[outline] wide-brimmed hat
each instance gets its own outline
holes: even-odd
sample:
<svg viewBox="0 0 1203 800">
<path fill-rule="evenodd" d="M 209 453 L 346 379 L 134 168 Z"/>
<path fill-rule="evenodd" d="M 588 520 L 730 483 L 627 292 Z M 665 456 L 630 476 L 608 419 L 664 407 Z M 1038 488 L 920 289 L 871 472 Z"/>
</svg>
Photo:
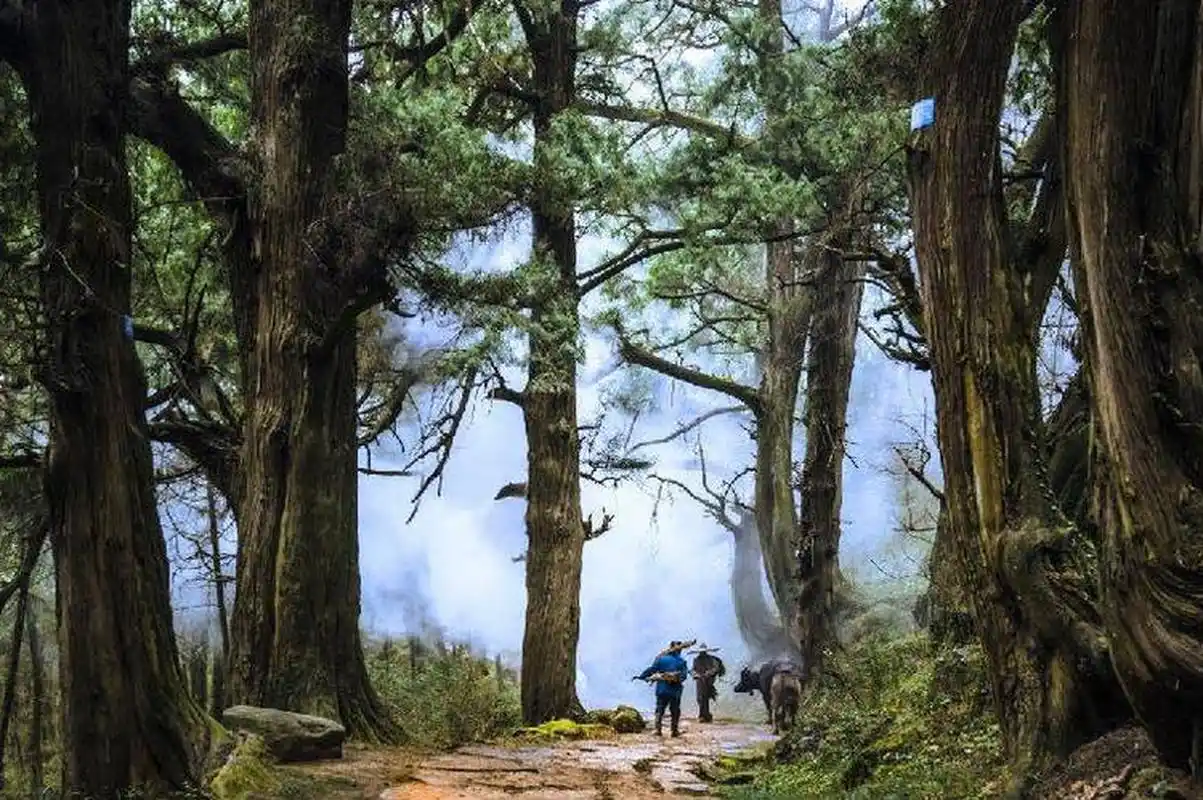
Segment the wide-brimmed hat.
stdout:
<svg viewBox="0 0 1203 800">
<path fill-rule="evenodd" d="M 698 646 L 691 652 L 699 654 L 706 653 L 712 653 L 721 651 L 721 647 L 711 648 L 705 643 L 703 643 Z"/>
</svg>

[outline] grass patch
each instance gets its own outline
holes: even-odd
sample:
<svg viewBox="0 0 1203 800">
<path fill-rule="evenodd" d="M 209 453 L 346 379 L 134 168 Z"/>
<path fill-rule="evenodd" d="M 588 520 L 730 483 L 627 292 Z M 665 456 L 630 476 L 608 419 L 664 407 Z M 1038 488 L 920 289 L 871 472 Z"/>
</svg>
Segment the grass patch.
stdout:
<svg viewBox="0 0 1203 800">
<path fill-rule="evenodd" d="M 445 751 L 467 743 L 489 740 L 521 725 L 521 707 L 516 675 L 497 661 L 488 661 L 463 646 L 427 645 L 416 638 L 399 643 L 387 642 L 371 646 L 368 657 L 369 672 L 375 688 L 394 716 L 401 724 L 411 745 Z"/>
<path fill-rule="evenodd" d="M 760 768 L 748 785 L 722 788 L 722 795 L 733 800 L 771 800 L 802 797 L 877 800 L 993 796 L 1003 771 L 998 727 L 985 696 L 984 662 L 980 648 L 971 645 L 935 656 L 925 635 L 915 634 L 902 637 L 869 639 L 856 644 L 832 662 L 832 670 L 839 678 L 830 678 L 806 696 L 795 730 L 778 744 L 772 762 Z M 725 770 L 733 775 L 747 772 L 745 768 Z"/>
</svg>

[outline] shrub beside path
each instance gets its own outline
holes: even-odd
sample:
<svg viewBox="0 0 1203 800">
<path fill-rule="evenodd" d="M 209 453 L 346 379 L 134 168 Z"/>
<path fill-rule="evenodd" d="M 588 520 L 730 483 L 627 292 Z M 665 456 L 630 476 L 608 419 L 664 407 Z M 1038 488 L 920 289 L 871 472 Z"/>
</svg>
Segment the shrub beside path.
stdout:
<svg viewBox="0 0 1203 800">
<path fill-rule="evenodd" d="M 706 795 L 710 788 L 694 773 L 724 755 L 731 755 L 774 740 L 764 726 L 733 722 L 706 724 L 684 722 L 681 738 L 656 737 L 647 732 L 599 740 L 569 740 L 537 745 L 471 745 L 418 763 L 409 782 L 383 791 L 379 800 L 487 800 L 520 797 L 524 800 L 603 800 L 623 798 L 638 800 Z"/>
</svg>

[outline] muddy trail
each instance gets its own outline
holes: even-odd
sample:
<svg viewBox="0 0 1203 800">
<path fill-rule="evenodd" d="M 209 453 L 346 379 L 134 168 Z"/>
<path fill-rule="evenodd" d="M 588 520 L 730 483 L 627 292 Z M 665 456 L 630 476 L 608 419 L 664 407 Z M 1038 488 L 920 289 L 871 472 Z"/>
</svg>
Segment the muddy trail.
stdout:
<svg viewBox="0 0 1203 800">
<path fill-rule="evenodd" d="M 681 738 L 657 737 L 649 733 L 624 735 L 610 740 L 563 741 L 552 745 L 517 746 L 507 745 L 473 745 L 419 762 L 406 783 L 384 790 L 380 800 L 481 800 L 518 797 L 527 800 L 604 800 L 608 798 L 644 799 L 708 795 L 710 788 L 694 774 L 697 767 L 773 740 L 764 726 L 733 722 L 717 722 L 713 724 L 683 723 Z"/>
</svg>

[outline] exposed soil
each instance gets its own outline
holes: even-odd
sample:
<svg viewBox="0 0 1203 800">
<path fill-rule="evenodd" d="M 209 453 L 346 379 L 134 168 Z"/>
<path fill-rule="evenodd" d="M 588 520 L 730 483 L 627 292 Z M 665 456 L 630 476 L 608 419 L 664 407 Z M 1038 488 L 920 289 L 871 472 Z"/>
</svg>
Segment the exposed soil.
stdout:
<svg viewBox="0 0 1203 800">
<path fill-rule="evenodd" d="M 659 738 L 647 733 L 624 735 L 610 741 L 564 741 L 553 746 L 475 745 L 419 763 L 408 782 L 382 792 L 380 800 L 485 800 L 519 796 L 525 800 L 604 800 L 622 798 L 638 800 L 706 795 L 710 789 L 693 771 L 725 754 L 733 754 L 773 739 L 765 728 L 744 723 L 717 722 L 709 725 L 683 723 L 681 738 Z"/>
</svg>

